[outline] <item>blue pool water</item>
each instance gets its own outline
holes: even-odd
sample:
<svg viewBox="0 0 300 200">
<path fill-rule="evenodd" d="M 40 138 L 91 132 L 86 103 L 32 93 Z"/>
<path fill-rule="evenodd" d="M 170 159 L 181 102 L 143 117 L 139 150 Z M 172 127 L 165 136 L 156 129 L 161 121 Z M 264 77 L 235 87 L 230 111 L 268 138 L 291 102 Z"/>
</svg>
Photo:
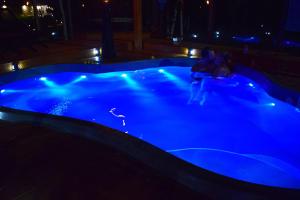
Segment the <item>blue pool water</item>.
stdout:
<svg viewBox="0 0 300 200">
<path fill-rule="evenodd" d="M 111 127 L 150 143 L 165 151 L 197 166 L 225 176 L 253 183 L 288 188 L 300 188 L 300 143 L 299 136 L 300 112 L 294 107 L 271 97 L 257 84 L 244 76 L 238 75 L 223 79 L 206 78 L 203 83 L 191 83 L 190 76 L 190 68 L 172 67 L 167 68 L 97 74 L 72 73 L 68 72 L 60 73 L 18 81 L 0 87 L 0 105 L 5 107 L 69 117 L 90 121 Z"/>
</svg>

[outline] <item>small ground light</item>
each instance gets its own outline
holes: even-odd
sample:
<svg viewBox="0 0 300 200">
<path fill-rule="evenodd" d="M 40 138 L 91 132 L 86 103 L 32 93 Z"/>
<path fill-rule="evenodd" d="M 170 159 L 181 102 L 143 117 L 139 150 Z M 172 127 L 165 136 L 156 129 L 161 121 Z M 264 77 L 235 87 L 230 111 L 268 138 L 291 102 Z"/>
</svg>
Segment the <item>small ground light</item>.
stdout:
<svg viewBox="0 0 300 200">
<path fill-rule="evenodd" d="M 42 81 L 46 81 L 48 79 L 46 77 L 42 77 L 38 80 Z"/>
<path fill-rule="evenodd" d="M 99 51 L 95 48 L 94 47 L 92 51 L 94 55 L 98 55 L 99 53 Z"/>
<path fill-rule="evenodd" d="M 99 56 L 95 56 L 94 59 L 95 60 L 93 61 L 100 62 L 100 57 Z"/>
<path fill-rule="evenodd" d="M 270 36 L 271 34 L 271 32 L 265 32 L 265 36 L 266 35 Z"/>
<path fill-rule="evenodd" d="M 180 42 L 180 38 L 176 37 L 173 37 L 172 40 L 173 44 L 179 44 Z"/>
<path fill-rule="evenodd" d="M 12 64 L 10 67 L 11 72 L 12 71 L 15 71 L 16 69 L 15 65 Z"/>
<path fill-rule="evenodd" d="M 197 52 L 197 50 L 195 49 L 190 49 L 189 51 L 189 55 L 192 56 L 196 56 Z"/>
<path fill-rule="evenodd" d="M 192 34 L 193 39 L 194 38 L 198 38 L 198 35 L 196 34 Z"/>
<path fill-rule="evenodd" d="M 56 32 L 52 32 L 51 35 L 54 36 L 56 35 Z"/>
</svg>

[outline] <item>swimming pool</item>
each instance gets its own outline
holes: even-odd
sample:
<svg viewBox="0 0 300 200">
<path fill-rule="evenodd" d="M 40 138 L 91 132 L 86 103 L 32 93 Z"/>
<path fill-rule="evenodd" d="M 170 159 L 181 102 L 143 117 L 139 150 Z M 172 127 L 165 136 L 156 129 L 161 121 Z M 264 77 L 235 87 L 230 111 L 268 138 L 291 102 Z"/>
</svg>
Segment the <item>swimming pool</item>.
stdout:
<svg viewBox="0 0 300 200">
<path fill-rule="evenodd" d="M 169 67 L 152 68 L 140 70 L 91 74 L 93 73 L 65 72 L 55 73 L 17 81 L 0 86 L 0 106 L 16 109 L 69 117 L 89 121 L 113 128 L 147 142 L 181 159 L 212 172 L 239 180 L 262 185 L 296 189 L 300 189 L 300 144 L 299 135 L 300 111 L 294 107 L 269 96 L 257 83 L 244 76 L 236 74 L 229 78 L 219 79 L 208 77 L 201 83 L 192 83 L 190 79 L 190 67 Z"/>
</svg>

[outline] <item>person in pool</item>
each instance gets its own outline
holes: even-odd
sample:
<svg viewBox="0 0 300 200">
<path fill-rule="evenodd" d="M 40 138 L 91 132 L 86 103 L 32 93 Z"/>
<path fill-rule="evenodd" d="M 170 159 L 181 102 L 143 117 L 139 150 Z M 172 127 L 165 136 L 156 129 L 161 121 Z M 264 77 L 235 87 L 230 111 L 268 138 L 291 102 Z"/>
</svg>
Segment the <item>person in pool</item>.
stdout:
<svg viewBox="0 0 300 200">
<path fill-rule="evenodd" d="M 202 79 L 200 78 L 204 76 L 208 73 L 212 73 L 212 72 L 214 68 L 214 62 L 215 56 L 214 51 L 209 48 L 210 47 L 205 47 L 201 52 L 201 59 L 198 60 L 195 65 L 193 65 L 191 70 L 192 72 L 192 74 L 191 75 L 193 80 Z"/>
<path fill-rule="evenodd" d="M 225 53 L 220 53 L 215 57 L 214 64 L 215 65 L 213 71 L 213 76 L 221 78 L 228 77 L 232 74 L 230 68 L 230 58 L 229 54 Z"/>
<path fill-rule="evenodd" d="M 193 67 L 192 65 L 191 74 L 192 82 L 191 91 L 191 95 L 188 104 L 198 103 L 199 102 L 201 106 L 202 104 L 203 105 L 206 99 L 206 92 L 204 87 L 205 77 L 210 77 L 215 67 L 214 62 L 214 51 L 207 47 L 205 47 L 201 52 L 201 59 L 197 61 L 197 62 Z"/>
</svg>

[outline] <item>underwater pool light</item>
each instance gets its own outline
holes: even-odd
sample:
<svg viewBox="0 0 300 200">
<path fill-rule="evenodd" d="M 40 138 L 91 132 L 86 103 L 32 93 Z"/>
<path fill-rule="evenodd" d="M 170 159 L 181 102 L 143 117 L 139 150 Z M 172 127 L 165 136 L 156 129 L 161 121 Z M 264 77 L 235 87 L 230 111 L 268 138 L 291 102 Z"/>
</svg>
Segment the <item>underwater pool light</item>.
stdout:
<svg viewBox="0 0 300 200">
<path fill-rule="evenodd" d="M 122 74 L 121 77 L 125 78 L 129 75 L 126 74 Z"/>
<path fill-rule="evenodd" d="M 163 73 L 166 72 L 162 69 L 159 69 L 158 71 L 159 73 Z"/>
<path fill-rule="evenodd" d="M 80 78 L 82 79 L 86 79 L 88 77 L 85 75 L 81 75 Z"/>
<path fill-rule="evenodd" d="M 42 77 L 38 80 L 42 81 L 46 81 L 48 79 L 46 77 Z"/>
<path fill-rule="evenodd" d="M 275 107 L 276 105 L 276 104 L 272 102 L 273 103 L 266 104 L 269 106 Z"/>
<path fill-rule="evenodd" d="M 1 95 L 2 94 L 7 90 L 3 89 L 0 91 Z"/>
<path fill-rule="evenodd" d="M 247 85 L 251 87 L 254 88 L 254 84 L 253 83 L 250 83 Z"/>
</svg>

